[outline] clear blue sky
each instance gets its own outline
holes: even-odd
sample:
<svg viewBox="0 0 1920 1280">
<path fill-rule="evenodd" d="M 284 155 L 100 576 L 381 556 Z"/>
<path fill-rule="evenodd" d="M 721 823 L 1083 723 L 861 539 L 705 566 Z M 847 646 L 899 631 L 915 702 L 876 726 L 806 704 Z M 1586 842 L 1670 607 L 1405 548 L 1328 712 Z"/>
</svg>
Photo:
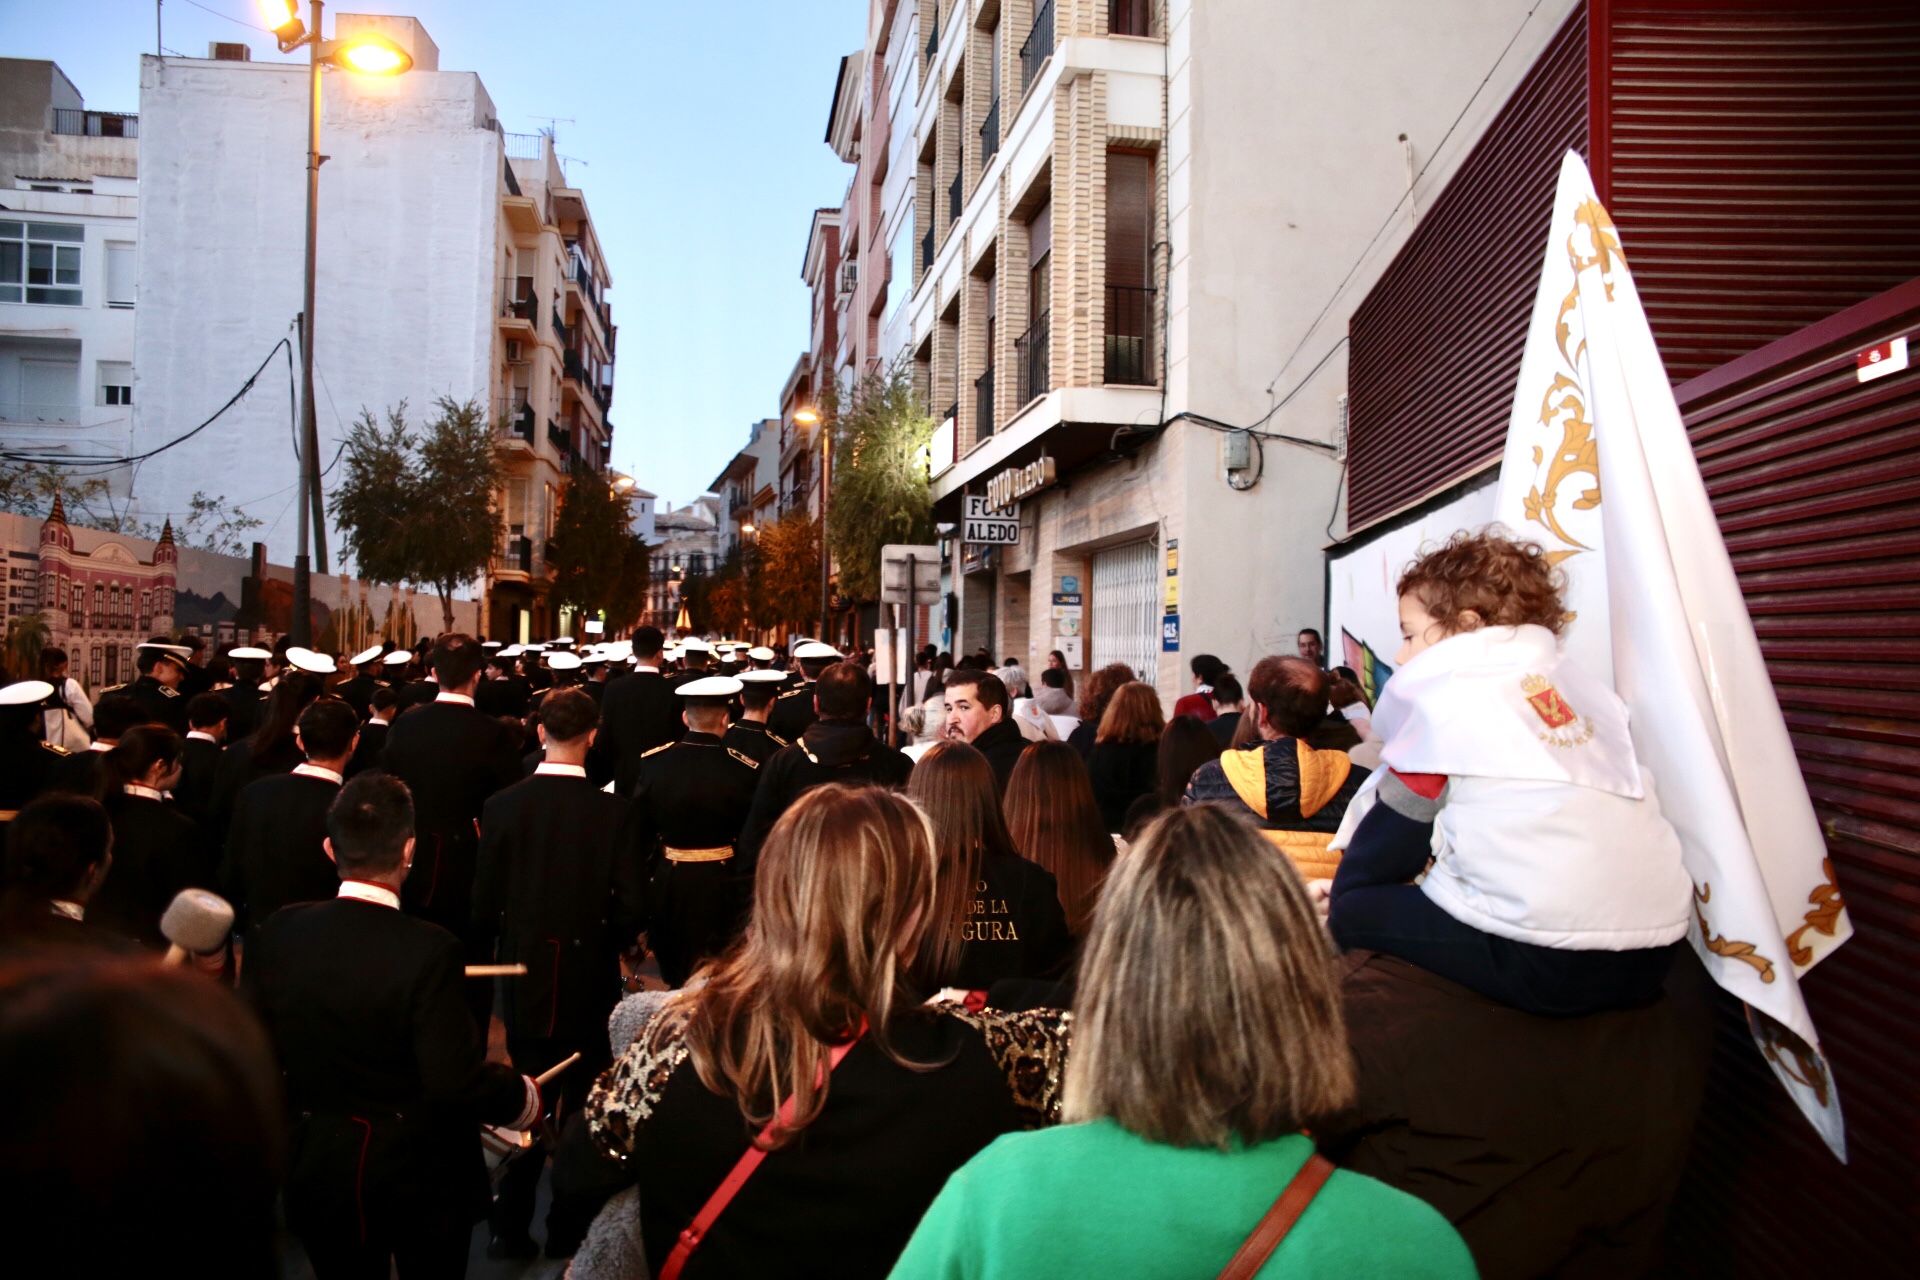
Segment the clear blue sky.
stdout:
<svg viewBox="0 0 1920 1280">
<path fill-rule="evenodd" d="M 570 158 L 569 177 L 584 190 L 616 282 L 611 297 L 620 334 L 616 388 L 614 465 L 677 506 L 699 493 L 745 441 L 749 422 L 775 414 L 781 383 L 808 338 L 808 299 L 799 274 L 812 209 L 840 204 L 852 171 L 822 142 L 840 56 L 861 46 L 868 0 L 521 0 L 343 0 L 328 12 L 389 12 L 417 16 L 440 48 L 442 69 L 479 72 L 509 131 L 532 132 L 556 116 L 559 154 Z M 138 110 L 138 56 L 155 51 L 153 0 L 0 0 L 0 55 L 55 60 L 95 110 Z M 164 40 L 169 51 L 204 57 L 210 41 L 249 40 L 256 60 L 280 59 L 252 0 L 164 0 Z"/>
</svg>

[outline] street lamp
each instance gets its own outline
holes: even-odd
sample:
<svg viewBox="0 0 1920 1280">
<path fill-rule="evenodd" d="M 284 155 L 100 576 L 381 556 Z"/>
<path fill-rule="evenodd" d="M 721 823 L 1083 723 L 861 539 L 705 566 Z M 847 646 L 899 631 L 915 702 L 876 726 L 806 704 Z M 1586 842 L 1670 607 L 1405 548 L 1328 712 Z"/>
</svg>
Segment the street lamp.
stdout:
<svg viewBox="0 0 1920 1280">
<path fill-rule="evenodd" d="M 302 429 L 299 450 L 300 519 L 297 524 L 293 610 L 289 631 L 290 643 L 311 646 L 311 567 L 309 553 L 310 527 L 318 526 L 323 574 L 326 570 L 324 517 L 319 500 L 319 480 L 316 468 L 318 448 L 314 393 L 315 310 L 319 169 L 325 158 L 319 154 L 322 105 L 321 70 L 325 64 L 369 75 L 399 75 L 412 68 L 412 55 L 389 38 L 374 32 L 360 33 L 341 41 L 322 39 L 323 0 L 310 0 L 308 22 L 301 21 L 296 0 L 262 0 L 262 10 L 283 54 L 305 46 L 309 52 L 309 127 L 308 131 L 304 287 L 301 338 Z"/>
<path fill-rule="evenodd" d="M 820 523 L 821 551 L 821 583 L 820 634 L 824 640 L 830 633 L 829 605 L 830 557 L 827 529 L 830 497 L 831 432 L 823 428 L 821 432 Z M 817 426 L 821 421 L 819 414 L 812 407 L 802 407 L 793 413 L 795 424 L 802 426 Z"/>
</svg>

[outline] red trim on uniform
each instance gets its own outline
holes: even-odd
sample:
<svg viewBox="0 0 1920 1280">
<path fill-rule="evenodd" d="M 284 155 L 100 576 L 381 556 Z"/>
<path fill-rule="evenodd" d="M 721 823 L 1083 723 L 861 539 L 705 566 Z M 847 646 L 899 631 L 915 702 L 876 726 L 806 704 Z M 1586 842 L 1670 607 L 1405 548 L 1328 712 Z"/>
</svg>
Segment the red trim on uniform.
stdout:
<svg viewBox="0 0 1920 1280">
<path fill-rule="evenodd" d="M 364 1175 L 372 1129 L 370 1121 L 357 1116 L 348 1116 L 350 1120 L 364 1128 L 364 1133 L 356 1170 L 355 1185 L 355 1196 L 359 1227 L 359 1243 L 364 1247 L 367 1242 L 367 1227 L 364 1200 Z"/>
</svg>

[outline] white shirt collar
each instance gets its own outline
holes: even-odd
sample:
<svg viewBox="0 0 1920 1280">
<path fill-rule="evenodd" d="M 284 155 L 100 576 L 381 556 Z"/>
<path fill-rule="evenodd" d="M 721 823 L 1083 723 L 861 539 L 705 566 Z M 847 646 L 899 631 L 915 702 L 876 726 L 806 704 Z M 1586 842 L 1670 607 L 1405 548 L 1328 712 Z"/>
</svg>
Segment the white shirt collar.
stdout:
<svg viewBox="0 0 1920 1280">
<path fill-rule="evenodd" d="M 343 785 L 344 779 L 342 773 L 308 762 L 303 762 L 293 768 L 291 772 L 295 775 L 320 779 L 328 781 L 336 785 Z"/>
<path fill-rule="evenodd" d="M 397 909 L 401 906 L 398 894 L 386 886 L 359 880 L 345 880 L 341 884 L 337 894 L 338 899 L 352 899 Z"/>
<path fill-rule="evenodd" d="M 112 750 L 114 744 L 97 740 L 89 744 L 88 750 L 94 752 L 106 752 Z"/>
<path fill-rule="evenodd" d="M 454 693 L 443 690 L 437 694 L 435 701 L 441 703 L 458 703 L 471 707 L 475 705 L 475 699 L 468 695 Z"/>
<path fill-rule="evenodd" d="M 390 718 L 384 718 L 377 712 L 371 712 L 369 718 L 368 724 L 390 725 L 391 721 Z"/>
<path fill-rule="evenodd" d="M 198 740 L 210 742 L 214 742 L 217 740 L 210 734 L 200 730 L 190 730 L 186 735 L 187 740 Z"/>
<path fill-rule="evenodd" d="M 536 766 L 535 776 L 561 776 L 583 778 L 587 776 L 583 765 L 543 762 Z"/>
<path fill-rule="evenodd" d="M 634 671 L 637 673 L 651 673 L 658 674 L 660 670 L 659 666 L 645 664 L 635 664 Z"/>
<path fill-rule="evenodd" d="M 168 798 L 167 794 L 159 790 L 134 783 L 127 783 L 122 786 L 125 794 L 157 801 L 163 801 Z"/>
<path fill-rule="evenodd" d="M 63 900 L 52 900 L 49 905 L 52 913 L 76 921 L 84 921 L 84 908 L 82 904 Z"/>
</svg>

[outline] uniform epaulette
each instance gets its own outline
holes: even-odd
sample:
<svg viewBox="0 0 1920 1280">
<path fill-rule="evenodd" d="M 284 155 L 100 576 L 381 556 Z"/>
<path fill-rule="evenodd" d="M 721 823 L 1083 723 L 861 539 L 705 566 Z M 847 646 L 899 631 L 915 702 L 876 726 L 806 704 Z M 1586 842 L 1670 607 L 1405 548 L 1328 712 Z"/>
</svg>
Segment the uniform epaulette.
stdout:
<svg viewBox="0 0 1920 1280">
<path fill-rule="evenodd" d="M 160 693 L 164 696 L 171 698 L 176 698 L 181 696 L 175 688 L 168 686 L 162 685 L 158 687 Z"/>
<path fill-rule="evenodd" d="M 811 686 L 802 685 L 790 688 L 783 691 L 778 694 L 776 700 L 782 700 L 805 693 L 811 693 Z"/>
<path fill-rule="evenodd" d="M 736 749 L 729 747 L 727 753 L 736 760 L 757 770 L 759 766 L 758 762 Z"/>
<path fill-rule="evenodd" d="M 676 742 L 671 741 L 661 744 L 642 753 L 641 758 L 643 759 L 664 751 L 677 744 Z"/>
<path fill-rule="evenodd" d="M 125 683 L 105 687 L 100 691 L 102 695 L 122 691 L 128 687 Z"/>
<path fill-rule="evenodd" d="M 767 737 L 771 740 L 783 747 L 791 745 L 789 741 L 770 731 L 765 731 Z"/>
<path fill-rule="evenodd" d="M 67 756 L 73 754 L 67 749 L 62 746 L 48 742 L 42 741 L 38 744 L 44 749 L 59 756 Z"/>
</svg>

